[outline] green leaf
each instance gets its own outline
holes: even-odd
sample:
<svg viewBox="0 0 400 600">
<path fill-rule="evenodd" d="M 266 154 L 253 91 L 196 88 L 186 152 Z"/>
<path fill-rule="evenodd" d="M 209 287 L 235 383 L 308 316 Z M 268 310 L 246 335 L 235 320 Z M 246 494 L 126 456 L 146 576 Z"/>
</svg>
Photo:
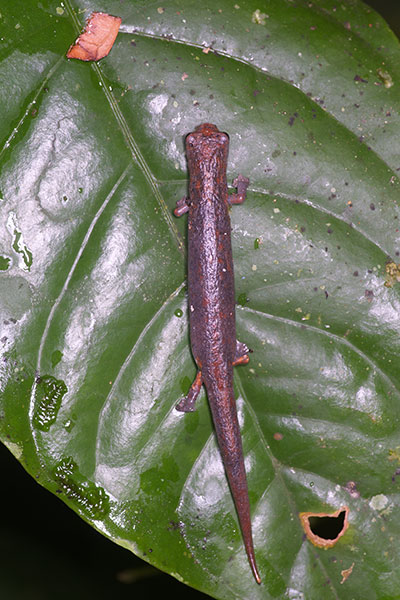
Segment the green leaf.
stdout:
<svg viewBox="0 0 400 600">
<path fill-rule="evenodd" d="M 271 0 L 263 2 L 143 2 L 15 2 L 0 2 L 2 42 L 0 49 L 0 290 L 1 324 L 0 437 L 31 474 L 106 536 L 187 583 L 219 599 L 273 598 L 308 599 L 395 598 L 399 591 L 400 380 L 399 291 L 400 47 L 382 19 L 358 0 Z M 235 385 L 248 476 L 257 561 L 263 582 L 257 587 L 248 564 L 214 434 L 204 392 L 194 414 L 179 414 L 174 407 L 196 374 L 189 346 L 185 281 L 185 217 L 177 221 L 171 213 L 177 199 L 186 193 L 187 175 L 183 137 L 196 126 L 209 120 L 230 134 L 229 182 L 240 172 L 251 180 L 247 203 L 232 209 L 238 337 L 254 350 L 249 365 L 235 368 Z M 64 55 L 93 9 L 123 17 L 121 30 L 109 56 L 98 64 L 68 61 Z M 332 549 L 315 548 L 306 538 L 298 516 L 303 512 L 332 513 L 347 505 L 350 526 Z"/>
</svg>

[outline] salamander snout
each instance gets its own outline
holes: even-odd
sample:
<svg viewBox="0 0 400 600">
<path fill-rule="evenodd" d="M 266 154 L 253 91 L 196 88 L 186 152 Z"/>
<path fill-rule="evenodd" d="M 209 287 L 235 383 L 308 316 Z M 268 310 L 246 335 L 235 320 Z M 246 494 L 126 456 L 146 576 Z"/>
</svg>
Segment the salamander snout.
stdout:
<svg viewBox="0 0 400 600">
<path fill-rule="evenodd" d="M 211 148 L 215 148 L 219 146 L 228 147 L 229 141 L 229 135 L 219 130 L 216 125 L 208 123 L 204 123 L 200 125 L 186 137 L 186 148 L 203 148 L 207 147 Z"/>
<path fill-rule="evenodd" d="M 215 124 L 207 123 L 203 123 L 195 128 L 195 132 L 207 136 L 211 136 L 217 134 L 215 133 L 220 133 L 219 130 Z"/>
</svg>

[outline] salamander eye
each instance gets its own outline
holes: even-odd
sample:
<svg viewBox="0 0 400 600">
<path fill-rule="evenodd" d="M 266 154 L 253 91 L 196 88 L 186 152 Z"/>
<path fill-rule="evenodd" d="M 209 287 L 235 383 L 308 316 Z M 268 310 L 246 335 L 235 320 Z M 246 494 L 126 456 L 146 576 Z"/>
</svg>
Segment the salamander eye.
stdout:
<svg viewBox="0 0 400 600">
<path fill-rule="evenodd" d="M 193 135 L 189 134 L 186 138 L 186 144 L 191 145 L 189 146 L 193 146 L 195 139 L 195 137 Z"/>
<path fill-rule="evenodd" d="M 220 133 L 218 136 L 218 141 L 222 144 L 227 144 L 229 141 L 229 136 L 225 133 Z"/>
</svg>

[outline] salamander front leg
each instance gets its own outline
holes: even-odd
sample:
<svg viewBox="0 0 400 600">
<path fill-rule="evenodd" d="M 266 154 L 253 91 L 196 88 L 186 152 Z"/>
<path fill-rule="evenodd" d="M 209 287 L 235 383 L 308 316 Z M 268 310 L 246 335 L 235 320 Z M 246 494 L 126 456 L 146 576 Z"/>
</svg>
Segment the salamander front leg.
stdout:
<svg viewBox="0 0 400 600">
<path fill-rule="evenodd" d="M 239 204 L 243 203 L 246 198 L 247 190 L 249 183 L 249 179 L 241 175 L 237 175 L 239 176 L 233 181 L 233 185 L 237 188 L 237 193 L 232 194 L 228 196 L 228 200 L 229 204 Z"/>
<path fill-rule="evenodd" d="M 202 375 L 201 371 L 198 371 L 196 377 L 191 386 L 187 395 L 179 401 L 179 402 L 176 406 L 176 410 L 183 412 L 193 412 L 195 409 L 195 403 L 201 389 L 202 383 Z"/>
<path fill-rule="evenodd" d="M 249 352 L 253 352 L 247 347 L 247 345 L 237 340 L 236 343 L 236 352 L 235 359 L 233 363 L 233 366 L 235 366 L 243 364 L 247 364 L 250 360 L 248 354 Z"/>
<path fill-rule="evenodd" d="M 179 217 L 189 211 L 188 197 L 182 197 L 181 199 L 176 202 L 176 207 L 174 211 L 174 216 Z"/>
</svg>

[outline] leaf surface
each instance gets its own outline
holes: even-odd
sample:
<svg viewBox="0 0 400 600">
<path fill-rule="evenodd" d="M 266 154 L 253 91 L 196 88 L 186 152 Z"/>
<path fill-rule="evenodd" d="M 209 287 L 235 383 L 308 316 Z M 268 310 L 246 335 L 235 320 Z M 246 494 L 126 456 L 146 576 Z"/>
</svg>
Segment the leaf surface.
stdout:
<svg viewBox="0 0 400 600">
<path fill-rule="evenodd" d="M 398 42 L 379 16 L 359 1 L 271 1 L 262 3 L 164 2 L 162 6 L 146 2 L 33 2 L 16 1 L 0 7 L 5 34 L 0 51 L 0 298 L 1 324 L 0 437 L 30 473 L 106 536 L 185 582 L 217 598 L 282 598 L 301 599 L 394 598 L 399 590 L 400 381 L 399 288 L 400 51 Z M 229 182 L 240 172 L 251 180 L 247 203 L 232 209 L 238 337 L 254 350 L 249 365 L 235 368 L 235 387 L 248 476 L 256 554 L 263 582 L 258 588 L 251 575 L 215 438 L 204 392 L 194 414 L 179 414 L 174 407 L 196 374 L 187 332 L 185 217 L 175 220 L 171 211 L 188 186 L 183 136 L 208 120 L 230 134 Z M 94 65 L 65 59 L 65 54 L 91 12 L 99 9 L 122 18 L 122 27 L 109 57 Z M 349 507 L 349 528 L 331 550 L 316 548 L 305 538 L 299 516 L 301 512 L 333 513 L 343 506 Z"/>
</svg>

